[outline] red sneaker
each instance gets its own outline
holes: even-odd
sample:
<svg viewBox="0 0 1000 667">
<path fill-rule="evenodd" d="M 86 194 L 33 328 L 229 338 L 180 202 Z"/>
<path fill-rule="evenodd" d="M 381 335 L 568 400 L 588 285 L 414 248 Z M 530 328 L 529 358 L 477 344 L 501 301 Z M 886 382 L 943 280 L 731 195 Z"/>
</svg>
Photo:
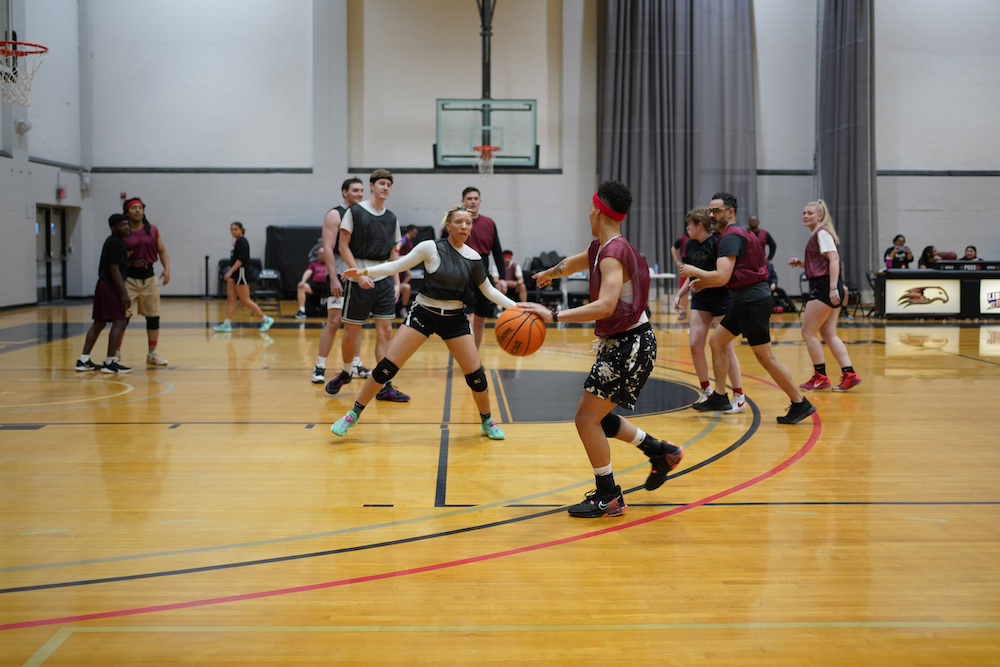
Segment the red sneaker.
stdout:
<svg viewBox="0 0 1000 667">
<path fill-rule="evenodd" d="M 838 386 L 833 387 L 833 391 L 842 392 L 847 391 L 853 387 L 861 383 L 861 380 L 857 373 L 849 372 L 842 375 L 841 381 Z"/>
<path fill-rule="evenodd" d="M 828 376 L 817 373 L 814 373 L 813 377 L 806 382 L 799 385 L 800 389 L 807 391 L 817 391 L 826 389 L 832 387 Z"/>
</svg>

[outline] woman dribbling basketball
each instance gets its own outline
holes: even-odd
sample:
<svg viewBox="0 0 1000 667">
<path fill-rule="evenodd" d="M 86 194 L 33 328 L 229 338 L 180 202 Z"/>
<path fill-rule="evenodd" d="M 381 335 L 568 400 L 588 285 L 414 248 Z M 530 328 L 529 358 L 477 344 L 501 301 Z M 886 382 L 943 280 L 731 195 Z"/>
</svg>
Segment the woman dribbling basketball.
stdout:
<svg viewBox="0 0 1000 667">
<path fill-rule="evenodd" d="M 495 440 L 502 440 L 506 436 L 491 417 L 488 384 L 464 309 L 473 303 L 476 289 L 502 308 L 512 307 L 516 303 L 496 289 L 489 280 L 479 254 L 465 245 L 473 225 L 471 214 L 461 205 L 448 210 L 444 222 L 448 238 L 420 242 L 411 252 L 397 260 L 362 269 L 348 268 L 342 276 L 347 279 L 368 276 L 375 278 L 393 275 L 412 268 L 423 262 L 425 267 L 425 280 L 412 308 L 391 341 L 387 352 L 365 381 L 352 410 L 331 426 L 331 432 L 341 437 L 357 423 L 362 412 L 383 385 L 391 380 L 405 363 L 433 333 L 440 336 L 459 365 L 473 394 L 481 419 L 481 434 Z"/>
</svg>

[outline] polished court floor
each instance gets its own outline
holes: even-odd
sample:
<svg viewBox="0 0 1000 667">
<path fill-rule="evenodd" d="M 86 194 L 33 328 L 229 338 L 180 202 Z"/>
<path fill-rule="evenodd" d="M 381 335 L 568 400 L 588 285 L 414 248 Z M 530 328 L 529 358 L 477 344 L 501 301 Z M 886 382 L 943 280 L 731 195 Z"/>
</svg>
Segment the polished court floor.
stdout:
<svg viewBox="0 0 1000 667">
<path fill-rule="evenodd" d="M 321 321 L 283 318 L 264 336 L 246 319 L 230 334 L 212 333 L 224 302 L 165 300 L 160 351 L 171 363 L 164 369 L 144 368 L 145 333 L 138 317 L 126 335 L 123 360 L 137 369 L 125 377 L 72 371 L 90 321 L 90 303 L 0 311 L 0 665 L 932 665 L 1000 665 L 1000 433 L 1000 323 L 844 321 L 841 332 L 864 383 L 849 392 L 811 394 L 819 413 L 794 427 L 774 423 L 788 403 L 744 345 L 739 351 L 750 408 L 741 415 L 699 414 L 687 408 L 697 394 L 684 321 L 654 313 L 659 349 L 657 366 L 633 418 L 642 430 L 686 446 L 686 459 L 655 493 L 641 488 L 649 467 L 642 453 L 626 443 L 613 443 L 615 472 L 630 508 L 621 519 L 579 520 L 565 513 L 594 483 L 571 419 L 591 360 L 589 328 L 552 328 L 541 351 L 527 359 L 508 356 L 488 336 L 481 352 L 504 442 L 480 437 L 476 409 L 460 371 L 437 338 L 425 344 L 395 381 L 413 400 L 405 404 L 373 403 L 343 440 L 328 427 L 352 405 L 358 382 L 331 398 L 309 382 Z M 772 320 L 776 352 L 800 382 L 812 373 L 795 314 Z M 372 366 L 373 331 L 366 329 L 363 357 Z"/>
</svg>

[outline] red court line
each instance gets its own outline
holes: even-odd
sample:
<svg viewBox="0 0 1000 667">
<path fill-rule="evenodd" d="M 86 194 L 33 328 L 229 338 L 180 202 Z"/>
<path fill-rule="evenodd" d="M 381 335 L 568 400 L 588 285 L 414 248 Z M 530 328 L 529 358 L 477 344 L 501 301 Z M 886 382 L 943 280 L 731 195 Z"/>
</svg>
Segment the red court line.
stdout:
<svg viewBox="0 0 1000 667">
<path fill-rule="evenodd" d="M 797 452 L 774 468 L 726 490 L 721 491 L 697 501 L 648 517 L 569 537 L 508 550 L 414 568 L 365 576 L 281 589 L 192 601 L 63 617 L 4 624 L 0 625 L 1 631 L 65 624 L 209 606 L 321 590 L 430 572 L 522 554 L 567 544 L 624 530 L 679 514 L 697 508 L 755 485 L 783 471 L 802 458 L 814 447 L 822 431 L 822 423 L 817 413 L 812 415 L 812 430 L 808 439 Z"/>
</svg>

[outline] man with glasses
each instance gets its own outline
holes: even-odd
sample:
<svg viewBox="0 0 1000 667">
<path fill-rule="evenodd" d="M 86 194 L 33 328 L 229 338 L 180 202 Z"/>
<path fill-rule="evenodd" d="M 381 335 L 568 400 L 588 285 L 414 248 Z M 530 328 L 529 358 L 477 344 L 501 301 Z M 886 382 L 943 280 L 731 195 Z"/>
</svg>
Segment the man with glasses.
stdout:
<svg viewBox="0 0 1000 667">
<path fill-rule="evenodd" d="M 709 208 L 721 237 L 719 242 L 716 269 L 709 272 L 686 263 L 680 270 L 681 275 L 693 280 L 694 291 L 711 287 L 725 286 L 729 288 L 733 303 L 732 309 L 722 320 L 710 340 L 715 381 L 715 391 L 707 400 L 694 406 L 698 411 L 725 411 L 731 408 L 725 385 L 729 364 L 726 346 L 741 334 L 745 337 L 758 361 L 792 401 L 786 414 L 777 417 L 777 422 L 783 424 L 795 424 L 816 412 L 816 408 L 801 394 L 784 364 L 774 356 L 770 339 L 769 324 L 773 303 L 768 283 L 767 261 L 762 246 L 755 235 L 734 225 L 738 201 L 730 193 L 720 192 L 713 195 Z"/>
</svg>

